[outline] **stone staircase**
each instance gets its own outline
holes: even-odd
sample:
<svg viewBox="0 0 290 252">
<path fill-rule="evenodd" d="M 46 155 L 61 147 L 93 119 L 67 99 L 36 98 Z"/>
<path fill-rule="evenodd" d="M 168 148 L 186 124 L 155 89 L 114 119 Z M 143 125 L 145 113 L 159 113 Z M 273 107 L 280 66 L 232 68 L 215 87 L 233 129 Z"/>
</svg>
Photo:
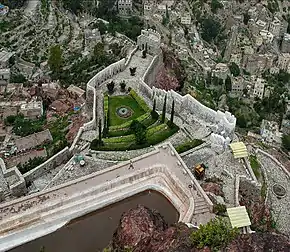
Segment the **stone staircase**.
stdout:
<svg viewBox="0 0 290 252">
<path fill-rule="evenodd" d="M 209 207 L 207 203 L 204 198 L 200 197 L 196 197 L 194 201 L 194 212 L 195 216 L 197 214 L 201 214 L 209 212 Z"/>
</svg>

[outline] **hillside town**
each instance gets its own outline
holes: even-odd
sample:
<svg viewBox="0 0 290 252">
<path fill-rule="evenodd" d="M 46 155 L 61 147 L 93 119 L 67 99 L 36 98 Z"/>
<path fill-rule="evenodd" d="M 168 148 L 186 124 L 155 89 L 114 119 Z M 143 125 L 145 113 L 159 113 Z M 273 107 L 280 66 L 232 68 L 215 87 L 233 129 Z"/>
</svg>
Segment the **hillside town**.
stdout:
<svg viewBox="0 0 290 252">
<path fill-rule="evenodd" d="M 235 0 L 108 0 L 91 1 L 61 0 L 0 0 L 0 252 L 45 251 L 120 251 L 169 252 L 180 251 L 290 251 L 290 84 L 290 2 L 277 0 L 253 1 Z"/>
</svg>

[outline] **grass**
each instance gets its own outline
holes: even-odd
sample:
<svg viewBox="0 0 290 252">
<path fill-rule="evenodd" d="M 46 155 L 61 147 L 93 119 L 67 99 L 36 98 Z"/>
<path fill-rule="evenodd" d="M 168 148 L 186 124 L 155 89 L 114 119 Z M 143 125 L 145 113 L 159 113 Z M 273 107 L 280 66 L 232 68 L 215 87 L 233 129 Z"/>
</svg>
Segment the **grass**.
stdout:
<svg viewBox="0 0 290 252">
<path fill-rule="evenodd" d="M 261 172 L 260 170 L 261 166 L 257 159 L 257 157 L 253 155 L 250 155 L 249 159 L 251 167 L 257 179 L 259 179 L 261 176 Z"/>
<path fill-rule="evenodd" d="M 145 113 L 146 112 L 142 109 L 134 98 L 128 95 L 124 96 L 113 96 L 109 98 L 109 112 L 110 126 L 114 126 L 123 124 L 127 121 L 131 121 L 138 118 L 139 117 Z M 122 118 L 117 115 L 117 109 L 122 106 L 129 107 L 133 112 L 132 116 L 131 116 L 127 118 Z"/>
</svg>

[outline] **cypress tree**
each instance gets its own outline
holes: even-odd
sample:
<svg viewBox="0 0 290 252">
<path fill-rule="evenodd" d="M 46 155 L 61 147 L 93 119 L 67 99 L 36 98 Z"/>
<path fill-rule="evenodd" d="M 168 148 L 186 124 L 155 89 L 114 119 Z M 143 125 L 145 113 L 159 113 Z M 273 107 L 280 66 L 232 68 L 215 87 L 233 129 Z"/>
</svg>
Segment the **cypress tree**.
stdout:
<svg viewBox="0 0 290 252">
<path fill-rule="evenodd" d="M 101 118 L 99 121 L 99 127 L 98 125 L 99 131 L 99 144 L 101 144 L 102 140 L 102 133 L 101 122 Z"/>
<path fill-rule="evenodd" d="M 155 112 L 156 110 L 156 99 L 154 99 L 153 106 L 153 107 L 152 111 Z"/>
<path fill-rule="evenodd" d="M 173 100 L 172 104 L 171 115 L 170 122 L 170 126 L 173 126 L 174 112 L 175 101 Z"/>
<path fill-rule="evenodd" d="M 104 126 L 103 133 L 103 137 L 107 137 L 108 130 L 107 132 L 108 129 L 107 124 L 107 117 L 105 114 L 104 121 Z"/>
<path fill-rule="evenodd" d="M 161 120 L 163 124 L 165 121 L 166 109 L 166 105 L 167 95 L 166 93 L 164 100 L 163 108 L 162 113 L 162 119 Z"/>
</svg>

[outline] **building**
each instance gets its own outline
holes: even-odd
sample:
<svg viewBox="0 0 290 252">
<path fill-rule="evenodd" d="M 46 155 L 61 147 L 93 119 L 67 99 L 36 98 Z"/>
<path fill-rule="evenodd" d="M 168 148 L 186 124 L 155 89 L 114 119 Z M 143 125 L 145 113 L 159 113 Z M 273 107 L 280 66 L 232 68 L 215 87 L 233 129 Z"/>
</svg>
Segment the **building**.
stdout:
<svg viewBox="0 0 290 252">
<path fill-rule="evenodd" d="M 243 60 L 243 65 L 247 72 L 254 74 L 270 69 L 273 65 L 273 60 L 274 62 L 275 55 L 269 54 L 253 54 L 249 55 L 245 54 Z"/>
<path fill-rule="evenodd" d="M 152 5 L 150 1 L 146 0 L 148 1 L 145 1 L 143 5 L 144 15 L 146 15 L 150 14 L 152 9 Z"/>
<path fill-rule="evenodd" d="M 246 88 L 246 84 L 244 79 L 240 76 L 232 78 L 232 88 L 231 93 L 241 95 L 243 94 L 243 90 Z"/>
<path fill-rule="evenodd" d="M 132 10 L 132 0 L 118 0 L 118 10 L 120 14 L 130 14 Z"/>
<path fill-rule="evenodd" d="M 261 37 L 264 43 L 272 43 L 273 39 L 274 39 L 274 35 L 270 32 L 266 30 L 261 30 L 259 33 L 259 34 Z"/>
<path fill-rule="evenodd" d="M 3 6 L 5 5 L 0 4 L 0 15 L 4 15 L 8 13 L 9 11 L 9 7 L 7 6 Z"/>
<path fill-rule="evenodd" d="M 282 25 L 281 21 L 276 17 L 274 17 L 274 19 L 269 25 L 269 32 L 273 34 L 275 38 L 276 37 L 280 37 L 281 33 L 281 29 Z"/>
<path fill-rule="evenodd" d="M 70 85 L 67 89 L 71 95 L 72 94 L 74 96 L 76 96 L 80 98 L 85 98 L 84 95 L 85 95 L 85 91 L 82 89 L 74 85 Z"/>
<path fill-rule="evenodd" d="M 42 101 L 31 101 L 26 103 L 25 103 L 20 106 L 19 114 L 20 113 L 22 113 L 23 114 L 25 118 L 34 119 L 40 118 L 43 114 L 43 105 Z"/>
<path fill-rule="evenodd" d="M 149 54 L 157 54 L 159 53 L 161 49 L 160 50 L 161 41 L 161 37 L 159 33 L 151 29 L 147 29 L 149 30 L 142 30 L 140 35 L 137 38 L 137 44 L 141 50 L 145 50 L 146 47 Z"/>
<path fill-rule="evenodd" d="M 181 24 L 187 25 L 191 25 L 191 17 L 189 13 L 182 15 L 181 18 Z"/>
<path fill-rule="evenodd" d="M 47 128 L 46 130 L 36 133 L 29 135 L 25 137 L 21 138 L 15 140 L 15 144 L 17 148 L 18 151 L 23 151 L 35 148 L 38 146 L 43 144 L 44 143 L 53 141 L 53 139 L 49 130 Z"/>
<path fill-rule="evenodd" d="M 268 26 L 267 23 L 261 20 L 257 20 L 256 23 L 254 20 L 250 19 L 249 22 L 249 28 L 253 35 L 258 35 L 261 30 L 267 30 Z"/>
<path fill-rule="evenodd" d="M 264 95 L 264 91 L 266 82 L 265 80 L 261 78 L 257 78 L 256 82 L 255 83 L 253 92 L 252 97 L 257 97 L 261 99 L 262 99 Z"/>
<path fill-rule="evenodd" d="M 276 142 L 274 143 L 281 143 L 282 134 L 279 130 L 279 126 L 277 122 L 273 121 L 262 120 L 262 123 L 260 129 L 260 133 L 263 140 L 270 143 Z"/>
<path fill-rule="evenodd" d="M 0 52 L 0 68 L 8 68 L 9 66 L 9 60 L 14 54 L 13 52 L 1 51 Z"/>
<path fill-rule="evenodd" d="M 282 41 L 281 48 L 281 52 L 284 53 L 290 53 L 290 34 L 286 33 L 285 33 Z"/>
<path fill-rule="evenodd" d="M 10 69 L 0 69 L 0 86 L 4 85 L 6 86 L 10 81 Z"/>
<path fill-rule="evenodd" d="M 278 68 L 288 72 L 290 65 L 289 66 L 290 60 L 290 53 L 283 53 L 279 55 L 278 58 L 277 64 Z"/>
<path fill-rule="evenodd" d="M 227 64 L 222 63 L 218 63 L 215 67 L 216 68 L 212 70 L 212 75 L 224 80 L 225 80 L 230 73 L 229 69 L 227 65 Z"/>
</svg>

